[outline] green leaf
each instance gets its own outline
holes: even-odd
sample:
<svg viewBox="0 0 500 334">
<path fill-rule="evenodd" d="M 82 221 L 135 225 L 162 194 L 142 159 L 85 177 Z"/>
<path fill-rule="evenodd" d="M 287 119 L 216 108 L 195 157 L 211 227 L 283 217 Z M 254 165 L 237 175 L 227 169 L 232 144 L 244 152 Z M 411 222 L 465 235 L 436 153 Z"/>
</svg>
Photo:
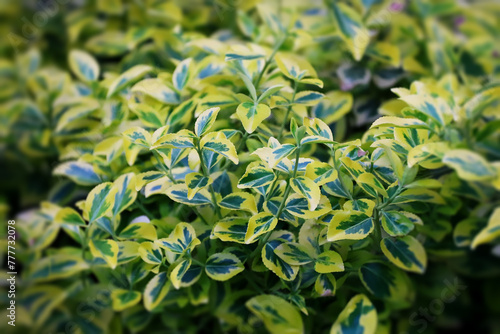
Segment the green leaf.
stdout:
<svg viewBox="0 0 500 334">
<path fill-rule="evenodd" d="M 100 142 L 95 146 L 94 151 L 94 156 L 105 156 L 108 163 L 109 163 L 122 154 L 123 150 L 123 137 L 109 137 Z"/>
<path fill-rule="evenodd" d="M 117 187 L 116 189 L 111 182 L 107 182 L 99 185 L 92 189 L 88 195 L 85 204 L 85 208 L 84 212 L 87 217 L 88 215 L 89 224 L 100 218 L 111 212 L 113 206 L 115 195 L 117 191 Z"/>
<path fill-rule="evenodd" d="M 140 302 L 142 296 L 140 292 L 136 291 L 121 289 L 117 289 L 112 291 L 111 296 L 113 310 L 118 312 L 126 309 L 132 307 Z"/>
<path fill-rule="evenodd" d="M 265 56 L 263 55 L 255 54 L 251 55 L 253 54 L 246 55 L 234 53 L 227 53 L 225 56 L 225 61 L 242 60 L 253 60 L 257 59 L 262 58 Z"/>
<path fill-rule="evenodd" d="M 241 103 L 237 108 L 236 113 L 247 133 L 253 133 L 263 121 L 271 115 L 271 111 L 269 107 L 265 104 L 258 104 L 249 101 Z"/>
<path fill-rule="evenodd" d="M 221 221 L 217 223 L 213 230 L 213 235 L 223 241 L 228 242 L 234 242 L 242 244 L 246 243 L 245 242 L 245 237 L 248 225 L 248 218 L 230 217 L 226 217 Z"/>
<path fill-rule="evenodd" d="M 304 77 L 315 77 L 317 76 L 316 72 L 309 62 L 304 58 L 292 53 L 285 53 L 281 52 L 276 54 L 275 59 L 277 65 L 280 70 L 286 77 L 295 81 L 301 80 L 308 80 Z"/>
<path fill-rule="evenodd" d="M 332 296 L 335 295 L 336 289 L 336 281 L 335 277 L 331 274 L 319 274 L 315 282 L 314 289 L 317 294 L 322 297 Z"/>
<path fill-rule="evenodd" d="M 244 267 L 240 260 L 234 255 L 229 253 L 217 253 L 210 256 L 207 260 L 205 264 L 205 271 L 208 276 L 212 279 L 219 281 L 225 281 L 235 276 L 244 270 Z"/>
<path fill-rule="evenodd" d="M 441 106 L 436 99 L 423 95 L 408 95 L 400 98 L 402 100 L 415 109 L 419 111 L 436 121 L 443 126 L 446 124 L 445 118 L 445 114 L 443 111 Z"/>
<path fill-rule="evenodd" d="M 66 278 L 73 276 L 80 272 L 89 268 L 88 264 L 83 260 L 81 256 L 69 254 L 54 254 L 40 259 L 32 263 L 28 270 L 29 275 L 27 276 L 32 280 L 38 282 L 43 281 L 47 281 Z"/>
<path fill-rule="evenodd" d="M 337 319 L 330 330 L 330 334 L 360 333 L 365 334 L 374 334 L 377 327 L 377 311 L 369 299 L 364 294 L 358 294 L 351 299 L 339 315 Z"/>
<path fill-rule="evenodd" d="M 273 183 L 276 178 L 276 176 L 272 169 L 266 167 L 263 163 L 257 161 L 249 164 L 244 175 L 240 179 L 238 183 L 238 188 L 242 189 L 247 188 L 256 188 L 264 186 Z"/>
<path fill-rule="evenodd" d="M 286 281 L 293 281 L 297 275 L 299 270 L 299 266 L 294 266 L 289 264 L 281 258 L 276 254 L 275 250 L 284 243 L 286 243 L 286 241 L 282 239 L 274 239 L 267 242 L 262 249 L 261 254 L 264 265 L 275 274 L 280 278 Z"/>
<path fill-rule="evenodd" d="M 137 197 L 135 174 L 133 173 L 126 173 L 128 174 L 123 174 L 119 177 L 113 182 L 113 186 L 116 190 L 114 197 L 114 202 L 112 212 L 115 217 L 122 212 L 127 208 L 134 203 Z"/>
<path fill-rule="evenodd" d="M 140 81 L 131 88 L 131 92 L 139 92 L 149 96 L 157 100 L 166 104 L 179 104 L 181 101 L 177 93 L 173 89 L 166 85 L 164 81 L 158 78 L 148 78 Z M 160 126 L 164 124 L 160 124 Z"/>
<path fill-rule="evenodd" d="M 296 104 L 301 104 L 305 105 L 310 106 L 317 104 L 324 96 L 324 94 L 318 92 L 312 91 L 302 91 L 298 93 L 297 93 L 295 97 L 294 102 Z"/>
<path fill-rule="evenodd" d="M 61 164 L 54 169 L 53 174 L 56 175 L 66 176 L 67 177 L 77 184 L 85 186 L 95 185 L 102 182 L 101 178 L 94 170 L 92 164 L 86 162 L 80 161 L 69 161 Z"/>
<path fill-rule="evenodd" d="M 259 97 L 257 101 L 259 103 L 267 98 L 272 96 L 273 95 L 274 95 L 283 88 L 283 85 L 275 85 L 266 89 Z"/>
<path fill-rule="evenodd" d="M 366 193 L 377 199 L 379 194 L 385 197 L 389 197 L 384 187 L 380 181 L 373 174 L 364 172 L 357 177 L 356 181 L 358 184 Z"/>
<path fill-rule="evenodd" d="M 119 235 L 119 239 L 145 239 L 153 241 L 157 239 L 157 235 L 156 230 L 153 224 L 145 222 L 139 222 L 133 223 L 128 225 L 127 227 L 123 229 Z"/>
<path fill-rule="evenodd" d="M 164 117 L 160 111 L 148 104 L 142 103 L 129 102 L 128 106 L 131 111 L 137 116 L 144 126 L 151 128 L 158 128 L 164 125 Z"/>
<path fill-rule="evenodd" d="M 283 260 L 287 263 L 293 266 L 298 266 L 312 262 L 313 260 L 305 247 L 298 243 L 293 243 L 284 243 L 279 246 L 275 249 L 275 253 Z"/>
<path fill-rule="evenodd" d="M 187 58 L 178 64 L 176 68 L 173 73 L 172 80 L 174 86 L 178 91 L 182 91 L 191 77 L 192 77 L 192 72 L 191 67 L 192 60 L 191 58 Z"/>
<path fill-rule="evenodd" d="M 215 121 L 220 110 L 220 108 L 218 107 L 214 107 L 206 110 L 199 115 L 195 123 L 195 134 L 199 137 L 201 137 L 208 132 L 213 125 Z"/>
<path fill-rule="evenodd" d="M 238 154 L 234 145 L 231 141 L 227 139 L 223 132 L 218 132 L 216 133 L 212 133 L 205 136 L 201 141 L 202 149 L 211 151 L 221 155 L 229 159 L 235 164 L 239 164 Z"/>
<path fill-rule="evenodd" d="M 284 144 L 282 145 L 277 142 L 274 138 L 271 138 L 270 141 L 271 143 L 274 139 L 276 142 L 272 144 L 272 147 L 263 147 L 256 150 L 251 155 L 257 155 L 261 160 L 265 161 L 270 168 L 275 168 L 281 160 L 287 157 L 291 154 L 296 150 L 296 146 L 292 144 Z"/>
<path fill-rule="evenodd" d="M 111 269 L 115 269 L 117 265 L 118 261 L 118 256 L 119 248 L 117 243 L 113 240 L 90 240 L 89 245 L 90 250 L 93 256 L 95 257 L 104 259 Z"/>
<path fill-rule="evenodd" d="M 80 80 L 88 82 L 89 81 L 95 81 L 98 79 L 100 70 L 99 65 L 95 59 L 88 53 L 84 51 L 78 50 L 71 50 L 69 54 L 69 65 L 71 70 Z"/>
<path fill-rule="evenodd" d="M 192 264 L 182 276 L 181 279 L 180 283 L 180 287 L 188 287 L 192 286 L 197 282 L 199 281 L 202 275 L 203 269 L 202 267 L 196 264 Z"/>
<path fill-rule="evenodd" d="M 334 216 L 328 227 L 328 241 L 349 240 L 360 240 L 365 238 L 374 230 L 374 224 L 372 218 L 363 213 L 355 211 L 339 211 Z"/>
<path fill-rule="evenodd" d="M 178 129 L 187 128 L 191 121 L 193 116 L 193 112 L 197 105 L 196 101 L 194 99 L 190 99 L 185 101 L 178 106 L 168 115 L 167 124 Z"/>
<path fill-rule="evenodd" d="M 202 189 L 206 189 L 209 185 L 213 183 L 213 181 L 211 178 L 207 177 L 200 173 L 194 172 L 196 173 L 191 173 L 187 175 L 186 176 L 185 180 L 188 191 L 187 196 L 188 200 L 192 200 L 196 193 Z"/>
<path fill-rule="evenodd" d="M 248 228 L 246 232 L 245 239 L 245 243 L 248 244 L 255 242 L 259 236 L 268 232 L 274 229 L 278 222 L 277 218 L 273 215 L 266 212 L 262 212 L 258 214 L 251 217 L 249 221 Z"/>
<path fill-rule="evenodd" d="M 172 200 L 183 204 L 190 205 L 203 205 L 212 204 L 211 200 L 210 195 L 207 190 L 203 189 L 199 190 L 190 200 L 188 197 L 188 189 L 186 184 L 175 184 L 167 189 L 166 194 Z"/>
<path fill-rule="evenodd" d="M 145 288 L 144 293 L 144 306 L 146 310 L 151 311 L 157 307 L 163 300 L 166 296 L 170 289 L 171 284 L 167 276 L 167 272 L 161 272 L 152 278 L 148 283 Z"/>
<path fill-rule="evenodd" d="M 309 204 L 306 199 L 296 194 L 292 194 L 287 200 L 285 208 L 286 208 L 287 212 L 297 217 L 305 219 L 310 219 L 317 218 L 331 211 L 331 204 L 325 196 L 322 196 L 318 205 L 314 211 L 309 210 Z"/>
<path fill-rule="evenodd" d="M 151 145 L 151 134 L 147 131 L 144 129 L 140 127 L 132 127 L 121 133 L 134 144 L 150 149 L 149 148 Z"/>
<path fill-rule="evenodd" d="M 181 254 L 187 251 L 192 251 L 196 246 L 200 244 L 200 240 L 196 237 L 196 233 L 192 225 L 185 223 L 178 223 L 174 229 L 171 233 L 168 238 L 157 239 L 154 243 L 161 247 L 177 254 Z"/>
<path fill-rule="evenodd" d="M 355 200 L 350 200 L 345 202 L 343 206 L 344 211 L 359 211 L 367 215 L 368 216 L 372 216 L 373 211 L 376 205 L 374 201 L 366 199 L 357 199 Z"/>
<path fill-rule="evenodd" d="M 57 224 L 67 224 L 79 226 L 86 226 L 86 223 L 78 212 L 71 208 L 61 208 L 63 209 L 59 210 L 54 219 L 54 223 Z"/>
<path fill-rule="evenodd" d="M 478 246 L 482 244 L 488 243 L 494 240 L 500 236 L 500 208 L 496 208 L 491 215 L 487 224 L 487 226 L 482 229 L 473 239 L 471 244 L 471 248 L 474 249 Z"/>
<path fill-rule="evenodd" d="M 326 94 L 324 98 L 315 105 L 312 109 L 312 116 L 318 119 L 322 120 L 327 124 L 331 124 L 339 120 L 349 112 L 352 108 L 353 103 L 353 99 L 352 94 L 347 92 L 337 91 L 333 91 Z"/>
<path fill-rule="evenodd" d="M 340 272 L 344 271 L 344 264 L 342 258 L 340 254 L 332 250 L 328 250 L 320 254 L 315 260 L 314 268 L 316 272 L 323 274 L 334 272 Z"/>
<path fill-rule="evenodd" d="M 424 273 L 427 263 L 427 258 L 425 250 L 421 244 L 413 236 L 403 236 L 405 237 L 392 238 L 388 237 L 383 239 L 381 242 L 381 249 L 385 256 L 394 264 L 401 269 L 412 272 L 420 273 Z"/>
<path fill-rule="evenodd" d="M 157 265 L 161 264 L 163 260 L 163 256 L 162 252 L 160 248 L 156 243 L 148 242 L 145 242 L 141 243 L 138 250 L 139 254 L 144 262 L 155 265 Z"/>
<path fill-rule="evenodd" d="M 283 299 L 274 295 L 261 295 L 252 298 L 245 303 L 246 307 L 259 318 L 263 321 L 268 331 L 273 334 L 287 333 L 288 334 L 303 334 L 304 330 L 304 327 L 300 313 L 294 306 Z"/>
<path fill-rule="evenodd" d="M 139 257 L 139 255 L 138 250 L 140 245 L 138 242 L 132 241 L 118 241 L 117 243 L 119 248 L 118 257 L 118 263 L 119 265 L 130 262 L 131 261 Z"/>
<path fill-rule="evenodd" d="M 371 128 L 376 127 L 400 127 L 407 128 L 426 129 L 429 127 L 426 123 L 418 119 L 414 118 L 404 118 L 392 116 L 385 116 L 377 119 L 371 126 Z"/>
<path fill-rule="evenodd" d="M 310 211 L 314 211 L 319 203 L 321 194 L 319 186 L 312 180 L 303 176 L 299 176 L 290 180 L 292 189 L 296 192 L 300 194 L 307 199 L 308 203 L 308 207 Z"/>
<path fill-rule="evenodd" d="M 359 276 L 361 281 L 368 291 L 378 298 L 391 301 L 402 301 L 409 295 L 410 291 L 409 278 L 404 272 L 382 262 L 370 262 L 362 265 L 359 270 Z"/>
<path fill-rule="evenodd" d="M 313 161 L 307 165 L 306 170 L 305 176 L 311 179 L 319 186 L 323 185 L 329 182 L 335 181 L 338 177 L 338 174 L 334 167 L 329 165 L 328 163 Z"/>
<path fill-rule="evenodd" d="M 189 257 L 189 259 L 185 259 L 178 263 L 174 268 L 170 274 L 170 280 L 175 289 L 180 289 L 182 285 L 182 281 L 184 276 L 188 271 L 191 266 L 192 261 Z"/>
<path fill-rule="evenodd" d="M 416 201 L 433 203 L 438 204 L 446 204 L 446 201 L 436 192 L 432 190 L 424 188 L 411 188 L 404 191 L 398 196 L 396 198 L 393 202 L 394 204 L 398 204 L 411 202 Z"/>
<path fill-rule="evenodd" d="M 497 171 L 479 154 L 469 150 L 463 149 L 456 149 L 454 150 L 450 150 L 445 153 L 442 161 L 448 166 L 452 168 L 457 172 L 459 177 L 468 181 L 483 181 L 495 178 Z"/>
<path fill-rule="evenodd" d="M 251 194 L 246 192 L 237 192 L 230 194 L 223 198 L 222 202 L 219 202 L 219 206 L 230 210 L 244 210 L 249 212 L 253 214 L 257 214 L 258 213 L 255 201 L 255 197 Z"/>
<path fill-rule="evenodd" d="M 414 227 L 414 225 L 408 217 L 399 212 L 393 211 L 382 211 L 382 215 L 381 220 L 383 229 L 391 236 L 402 236 L 406 235 L 412 231 Z"/>
<path fill-rule="evenodd" d="M 361 16 L 354 10 L 345 4 L 330 0 L 329 5 L 333 12 L 335 18 L 335 22 L 338 29 L 338 32 L 356 61 L 360 61 L 363 56 L 370 41 L 370 34 L 367 28 L 363 24 Z"/>
<path fill-rule="evenodd" d="M 107 96 L 108 98 L 128 85 L 133 81 L 138 79 L 147 73 L 153 70 L 153 68 L 149 66 L 145 65 L 136 65 L 123 73 L 112 82 L 108 90 Z"/>
<path fill-rule="evenodd" d="M 392 44 L 387 42 L 376 42 L 372 47 L 368 48 L 367 53 L 370 56 L 382 62 L 388 63 L 390 65 L 398 68 L 401 64 L 400 51 L 397 45 Z"/>
<path fill-rule="evenodd" d="M 192 134 L 192 132 L 186 130 L 182 130 L 176 133 L 170 133 L 163 136 L 154 142 L 150 149 L 163 148 L 174 148 L 181 149 L 190 148 L 194 148 L 194 144 Z"/>
<path fill-rule="evenodd" d="M 365 170 L 361 164 L 357 161 L 354 161 L 348 157 L 342 157 L 344 158 L 340 158 L 340 160 L 343 166 L 344 166 L 354 179 L 357 179 L 360 175 L 365 174 Z"/>
<path fill-rule="evenodd" d="M 247 88 L 253 101 L 257 101 L 257 96 L 256 89 L 250 78 L 245 74 L 240 74 L 239 76 L 242 80 Z"/>
</svg>

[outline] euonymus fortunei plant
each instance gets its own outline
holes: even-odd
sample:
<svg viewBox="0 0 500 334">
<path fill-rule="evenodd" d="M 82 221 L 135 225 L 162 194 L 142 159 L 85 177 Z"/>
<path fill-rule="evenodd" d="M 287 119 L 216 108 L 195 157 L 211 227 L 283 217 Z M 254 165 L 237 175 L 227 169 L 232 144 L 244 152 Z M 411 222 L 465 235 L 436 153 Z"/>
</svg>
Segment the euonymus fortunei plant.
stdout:
<svg viewBox="0 0 500 334">
<path fill-rule="evenodd" d="M 498 4 L 459 5 L 456 1 L 416 1 L 411 3 L 380 1 L 333 1 L 290 4 L 252 1 L 233 4 L 217 22 L 217 4 L 190 6 L 170 0 L 140 5 L 132 1 L 104 1 L 74 9 L 66 23 L 68 37 L 67 67 L 42 64 L 42 54 L 33 47 L 0 62 L 0 70 L 8 74 L 2 85 L 2 135 L 9 170 L 17 181 L 33 173 L 16 170 L 19 162 L 38 167 L 41 187 L 52 183 L 38 207 L 17 216 L 20 237 L 18 255 L 22 269 L 18 328 L 46 332 L 106 333 L 150 332 L 189 333 L 363 333 L 420 332 L 443 324 L 414 312 L 419 306 L 442 300 L 448 282 L 455 282 L 450 292 L 457 301 L 450 321 L 470 311 L 473 297 L 481 293 L 488 313 L 480 330 L 490 329 L 487 320 L 498 317 L 496 281 L 500 274 L 497 243 L 500 236 L 500 86 L 498 82 L 499 57 L 493 50 L 498 44 Z M 89 27 L 96 13 L 105 13 L 105 26 Z M 485 291 L 463 292 L 480 278 Z M 28 205 L 33 202 L 27 194 L 19 190 Z M 58 182 L 47 181 L 51 173 Z"/>
</svg>

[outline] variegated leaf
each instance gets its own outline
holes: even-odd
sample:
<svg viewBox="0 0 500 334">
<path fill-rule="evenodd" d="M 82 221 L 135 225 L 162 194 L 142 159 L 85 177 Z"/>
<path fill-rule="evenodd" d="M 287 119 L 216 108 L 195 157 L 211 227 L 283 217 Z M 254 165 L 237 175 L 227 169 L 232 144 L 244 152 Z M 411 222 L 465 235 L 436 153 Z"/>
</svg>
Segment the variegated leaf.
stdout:
<svg viewBox="0 0 500 334">
<path fill-rule="evenodd" d="M 229 253 L 217 253 L 210 256 L 207 260 L 205 264 L 205 271 L 208 276 L 212 279 L 219 281 L 225 281 L 235 276 L 244 270 L 244 267 L 240 260 L 234 255 Z"/>
<path fill-rule="evenodd" d="M 118 261 L 118 256 L 119 248 L 117 243 L 113 240 L 90 240 L 89 245 L 90 250 L 93 256 L 95 257 L 104 259 L 111 269 L 115 269 L 117 265 Z"/>
<path fill-rule="evenodd" d="M 369 299 L 364 294 L 358 294 L 351 299 L 340 314 L 330 330 L 330 334 L 360 333 L 365 334 L 374 334 L 377 327 L 377 311 Z"/>
<path fill-rule="evenodd" d="M 328 227 L 328 241 L 347 240 L 358 240 L 366 238 L 374 229 L 374 224 L 372 218 L 363 213 L 355 211 L 338 211 L 334 216 Z"/>
<path fill-rule="evenodd" d="M 384 238 L 381 242 L 381 249 L 385 256 L 394 264 L 398 267 L 404 270 L 421 274 L 424 273 L 427 265 L 427 256 L 425 250 L 418 240 L 411 236 L 405 236 L 403 237 L 392 238 L 390 237 Z"/>
</svg>

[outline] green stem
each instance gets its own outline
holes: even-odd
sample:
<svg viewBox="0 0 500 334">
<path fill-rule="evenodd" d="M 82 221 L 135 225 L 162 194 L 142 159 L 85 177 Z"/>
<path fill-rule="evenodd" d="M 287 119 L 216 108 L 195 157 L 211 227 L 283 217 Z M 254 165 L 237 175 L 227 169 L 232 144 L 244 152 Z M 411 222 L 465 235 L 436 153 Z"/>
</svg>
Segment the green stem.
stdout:
<svg viewBox="0 0 500 334">
<path fill-rule="evenodd" d="M 135 202 L 141 211 L 147 216 L 151 219 L 155 219 L 155 216 L 147 209 L 145 207 L 140 201 L 141 200 L 138 200 Z"/>
<path fill-rule="evenodd" d="M 287 108 L 284 119 L 282 123 L 278 137 L 277 136 L 278 141 L 282 138 L 285 126 L 286 126 L 289 115 L 292 108 L 293 103 L 294 103 L 298 87 L 298 81 L 295 81 L 294 84 L 294 89 L 293 93 L 292 98 L 288 107 Z"/>
<path fill-rule="evenodd" d="M 236 148 L 236 152 L 238 153 L 241 149 L 249 135 L 247 132 L 245 132 L 242 137 L 238 144 L 238 145 Z M 226 170 L 231 162 L 230 160 L 226 158 L 226 160 L 224 164 L 221 168 L 221 170 Z"/>
<path fill-rule="evenodd" d="M 264 66 L 262 70 L 259 74 L 254 85 L 257 90 L 260 82 L 269 65 L 270 65 L 274 58 L 277 52 L 280 48 L 286 39 L 288 35 L 288 33 L 286 33 L 278 42 L 273 50 L 271 54 L 266 60 Z"/>
<path fill-rule="evenodd" d="M 272 195 L 274 191 L 275 186 L 279 179 L 279 174 L 275 179 L 271 185 L 269 189 L 269 191 L 266 196 L 265 200 L 268 201 Z"/>
<path fill-rule="evenodd" d="M 250 285 L 257 291 L 262 294 L 265 292 L 257 285 L 255 280 L 255 276 L 252 271 L 248 271 L 243 274 L 243 276 L 249 284 Z"/>
<path fill-rule="evenodd" d="M 339 180 L 342 187 L 344 191 L 348 196 L 351 201 L 353 201 L 353 198 L 351 194 L 348 190 L 348 188 L 344 183 L 343 178 L 341 178 L 340 173 L 340 166 L 339 166 L 335 156 L 335 150 L 332 144 L 331 148 L 331 152 L 334 165 L 336 172 L 337 170 Z"/>
<path fill-rule="evenodd" d="M 292 176 L 288 178 L 287 183 L 283 197 L 283 199 L 277 212 L 275 216 L 278 220 L 286 205 L 286 202 L 291 190 L 291 179 L 295 178 L 297 174 L 300 156 L 300 152 L 301 148 L 299 145 L 296 150 L 296 158 L 293 172 Z M 250 258 L 253 260 L 260 252 L 264 246 L 267 242 L 271 235 L 272 231 L 268 231 L 260 241 L 258 247 L 251 253 Z"/>
<path fill-rule="evenodd" d="M 377 204 L 376 209 L 380 210 L 386 207 L 391 204 L 394 200 L 400 193 L 402 190 L 403 189 L 401 185 L 398 185 L 398 190 L 397 188 L 393 195 L 388 198 L 385 202 L 381 204 Z"/>
<path fill-rule="evenodd" d="M 154 155 L 160 167 L 167 175 L 171 181 L 175 184 L 177 184 L 177 182 L 175 179 L 171 170 L 166 168 L 160 158 L 159 154 L 155 151 L 153 151 L 153 155 Z"/>
<path fill-rule="evenodd" d="M 220 209 L 218 206 L 215 191 L 212 185 L 210 185 L 209 188 L 211 194 L 212 204 L 217 215 L 219 219 L 223 219 L 221 214 Z M 197 149 L 200 159 L 200 163 L 202 171 L 204 176 L 208 178 L 209 174 L 204 162 L 203 156 L 199 141 L 198 141 L 197 145 Z"/>
<path fill-rule="evenodd" d="M 200 214 L 198 210 L 197 211 L 196 207 L 193 207 L 193 210 L 198 217 L 206 224 L 210 226 L 212 224 L 208 224 L 210 223 L 204 218 L 202 214 Z"/>
<path fill-rule="evenodd" d="M 374 211 L 373 221 L 374 219 L 374 238 L 375 244 L 374 246 L 377 250 L 379 246 L 381 241 L 381 229 L 379 219 L 379 211 L 380 210 L 376 209 Z"/>
<path fill-rule="evenodd" d="M 191 257 L 191 259 L 192 263 L 196 264 L 202 267 L 203 267 L 206 265 L 200 261 L 195 259 Z"/>
</svg>

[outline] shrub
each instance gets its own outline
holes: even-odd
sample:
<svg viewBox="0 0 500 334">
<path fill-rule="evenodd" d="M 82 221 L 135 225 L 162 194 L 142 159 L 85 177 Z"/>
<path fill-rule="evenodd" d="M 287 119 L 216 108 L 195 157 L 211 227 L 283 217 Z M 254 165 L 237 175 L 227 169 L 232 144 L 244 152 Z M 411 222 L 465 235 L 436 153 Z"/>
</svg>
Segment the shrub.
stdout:
<svg viewBox="0 0 500 334">
<path fill-rule="evenodd" d="M 460 299 L 446 315 L 453 320 L 469 317 L 475 303 L 466 300 L 481 293 L 482 331 L 499 314 L 493 282 L 498 278 L 498 248 L 493 246 L 500 236 L 500 131 L 498 57 L 492 52 L 498 40 L 497 4 L 463 7 L 454 1 L 398 3 L 354 1 L 275 6 L 267 4 L 241 3 L 218 22 L 210 5 L 191 8 L 172 2 L 149 4 L 148 10 L 138 11 L 136 2 L 127 2 L 128 11 L 104 1 L 69 12 L 67 67 L 41 66 L 41 53 L 32 49 L 18 55 L 15 66 L 6 59 L 3 66 L 10 91 L 3 98 L 5 151 L 13 182 L 4 189 L 19 188 L 21 202 L 8 201 L 15 208 L 40 202 L 40 208 L 22 212 L 18 217 L 18 257 L 23 267 L 17 326 L 45 332 L 144 332 L 162 329 L 174 333 L 210 332 L 333 333 L 418 332 L 447 325 L 433 322 L 449 302 Z M 90 27 L 82 20 L 106 12 L 106 28 Z M 34 185 L 20 178 L 35 174 L 38 195 L 27 196 Z M 424 316 L 415 309 L 426 304 L 434 315 Z M 36 172 L 26 172 L 18 167 L 19 161 L 35 167 Z M 484 291 L 471 291 L 479 278 Z"/>
</svg>

